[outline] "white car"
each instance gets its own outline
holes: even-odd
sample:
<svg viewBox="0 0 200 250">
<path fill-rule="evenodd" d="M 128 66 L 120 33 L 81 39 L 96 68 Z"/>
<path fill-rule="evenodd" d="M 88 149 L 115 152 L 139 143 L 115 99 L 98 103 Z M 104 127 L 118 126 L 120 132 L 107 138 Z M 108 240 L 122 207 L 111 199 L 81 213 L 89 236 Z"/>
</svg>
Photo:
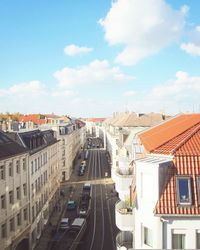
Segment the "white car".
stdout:
<svg viewBox="0 0 200 250">
<path fill-rule="evenodd" d="M 69 229 L 69 218 L 62 218 L 60 224 L 60 229 L 64 230 Z"/>
</svg>

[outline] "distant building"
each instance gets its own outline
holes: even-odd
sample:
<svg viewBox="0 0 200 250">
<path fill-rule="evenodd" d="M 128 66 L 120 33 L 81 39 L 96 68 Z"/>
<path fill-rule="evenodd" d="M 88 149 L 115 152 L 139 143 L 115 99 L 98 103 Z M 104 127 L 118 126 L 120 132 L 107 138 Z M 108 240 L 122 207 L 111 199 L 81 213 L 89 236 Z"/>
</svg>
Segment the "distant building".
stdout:
<svg viewBox="0 0 200 250">
<path fill-rule="evenodd" d="M 106 118 L 86 118 L 88 119 L 84 119 L 85 123 L 86 123 L 87 133 L 89 135 L 97 137 L 101 137 L 100 132 L 100 127 L 102 127 L 102 124 Z"/>
</svg>

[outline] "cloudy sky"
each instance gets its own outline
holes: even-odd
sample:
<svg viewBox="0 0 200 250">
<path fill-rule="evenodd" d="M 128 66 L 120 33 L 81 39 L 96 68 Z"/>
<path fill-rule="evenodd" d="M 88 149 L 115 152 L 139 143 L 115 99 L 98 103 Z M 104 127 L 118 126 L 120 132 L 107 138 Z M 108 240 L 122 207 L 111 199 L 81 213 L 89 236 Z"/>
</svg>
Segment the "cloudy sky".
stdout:
<svg viewBox="0 0 200 250">
<path fill-rule="evenodd" d="M 156 112 L 164 112 L 170 114 L 176 114 L 180 112 L 200 112 L 200 1 L 196 0 L 86 0 L 67 1 L 63 0 L 55 1 L 43 0 L 12 0 L 0 2 L 0 112 L 47 113 L 66 114 L 79 117 L 106 117 L 117 111 Z"/>
</svg>

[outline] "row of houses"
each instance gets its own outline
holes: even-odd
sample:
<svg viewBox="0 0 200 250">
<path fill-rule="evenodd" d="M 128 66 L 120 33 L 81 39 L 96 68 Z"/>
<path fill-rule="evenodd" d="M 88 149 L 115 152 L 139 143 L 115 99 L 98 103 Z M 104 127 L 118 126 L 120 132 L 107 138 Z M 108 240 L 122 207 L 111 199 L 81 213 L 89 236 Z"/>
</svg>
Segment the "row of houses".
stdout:
<svg viewBox="0 0 200 250">
<path fill-rule="evenodd" d="M 119 200 L 115 206 L 115 216 L 116 224 L 120 231 L 116 238 L 117 249 L 200 249 L 200 137 L 200 114 L 181 114 L 175 117 L 168 117 L 158 114 L 148 114 L 122 113 L 116 114 L 111 118 L 105 120 L 98 128 L 99 134 L 104 140 L 104 144 L 110 155 L 112 178 L 115 184 L 115 188 L 119 196 Z"/>
<path fill-rule="evenodd" d="M 84 123 L 75 119 L 71 119 L 69 123 L 47 124 L 30 130 L 24 129 L 17 131 L 10 131 L 4 132 L 0 129 L 0 194 L 1 198 L 0 205 L 0 249 L 33 249 L 35 246 L 55 206 L 59 202 L 60 196 L 60 183 L 69 179 L 72 171 L 74 163 L 84 144 L 86 135 Z"/>
</svg>

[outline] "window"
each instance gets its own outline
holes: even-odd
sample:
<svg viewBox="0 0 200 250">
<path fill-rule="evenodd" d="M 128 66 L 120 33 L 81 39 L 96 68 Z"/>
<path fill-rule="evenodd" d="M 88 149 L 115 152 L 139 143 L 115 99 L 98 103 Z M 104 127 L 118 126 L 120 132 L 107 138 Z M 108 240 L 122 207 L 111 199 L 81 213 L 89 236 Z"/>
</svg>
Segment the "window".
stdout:
<svg viewBox="0 0 200 250">
<path fill-rule="evenodd" d="M 40 167 L 40 157 L 38 157 L 38 170 Z"/>
<path fill-rule="evenodd" d="M 1 209 L 5 209 L 6 208 L 6 204 L 5 195 L 2 195 L 1 198 Z"/>
<path fill-rule="evenodd" d="M 32 207 L 32 223 L 34 221 L 35 215 L 35 209 L 33 205 Z"/>
<path fill-rule="evenodd" d="M 31 174 L 35 173 L 34 172 L 33 160 L 32 162 L 31 160 Z"/>
<path fill-rule="evenodd" d="M 16 196 L 19 201 L 20 198 L 20 187 L 17 187 L 16 190 Z"/>
<path fill-rule="evenodd" d="M 178 204 L 183 205 L 190 205 L 192 203 L 191 194 L 191 181 L 190 177 L 177 177 L 177 192 L 178 200 Z"/>
<path fill-rule="evenodd" d="M 1 237 L 4 238 L 6 237 L 6 224 L 2 224 L 1 229 Z"/>
<path fill-rule="evenodd" d="M 1 166 L 0 167 L 0 176 L 1 180 L 4 180 L 5 178 L 5 166 L 3 165 Z"/>
<path fill-rule="evenodd" d="M 37 159 L 35 159 L 35 173 L 37 170 Z"/>
<path fill-rule="evenodd" d="M 185 234 L 181 234 L 173 233 L 172 236 L 172 249 L 185 249 Z"/>
<path fill-rule="evenodd" d="M 24 184 L 23 185 L 23 195 L 26 196 L 27 196 L 27 187 L 26 183 Z"/>
<path fill-rule="evenodd" d="M 13 175 L 13 165 L 11 161 L 9 164 L 9 176 L 12 177 Z"/>
<path fill-rule="evenodd" d="M 24 215 L 24 220 L 26 221 L 28 218 L 27 208 L 26 207 L 23 211 Z"/>
<path fill-rule="evenodd" d="M 144 227 L 144 244 L 149 245 L 147 246 L 153 247 L 153 243 L 152 230 L 146 227 Z"/>
<path fill-rule="evenodd" d="M 15 231 L 14 226 L 14 218 L 10 219 L 10 232 Z"/>
<path fill-rule="evenodd" d="M 17 215 L 17 225 L 20 226 L 21 224 L 21 216 L 19 212 Z"/>
<path fill-rule="evenodd" d="M 34 184 L 32 182 L 31 186 L 32 192 L 32 197 L 34 197 Z"/>
<path fill-rule="evenodd" d="M 23 164 L 22 162 L 23 166 L 23 170 L 26 171 L 26 160 L 27 159 L 23 158 Z"/>
<path fill-rule="evenodd" d="M 13 191 L 9 191 L 9 203 L 12 204 L 14 203 L 14 198 Z"/>
<path fill-rule="evenodd" d="M 19 175 L 20 171 L 20 163 L 18 159 L 16 162 L 16 173 L 18 173 Z"/>
</svg>

